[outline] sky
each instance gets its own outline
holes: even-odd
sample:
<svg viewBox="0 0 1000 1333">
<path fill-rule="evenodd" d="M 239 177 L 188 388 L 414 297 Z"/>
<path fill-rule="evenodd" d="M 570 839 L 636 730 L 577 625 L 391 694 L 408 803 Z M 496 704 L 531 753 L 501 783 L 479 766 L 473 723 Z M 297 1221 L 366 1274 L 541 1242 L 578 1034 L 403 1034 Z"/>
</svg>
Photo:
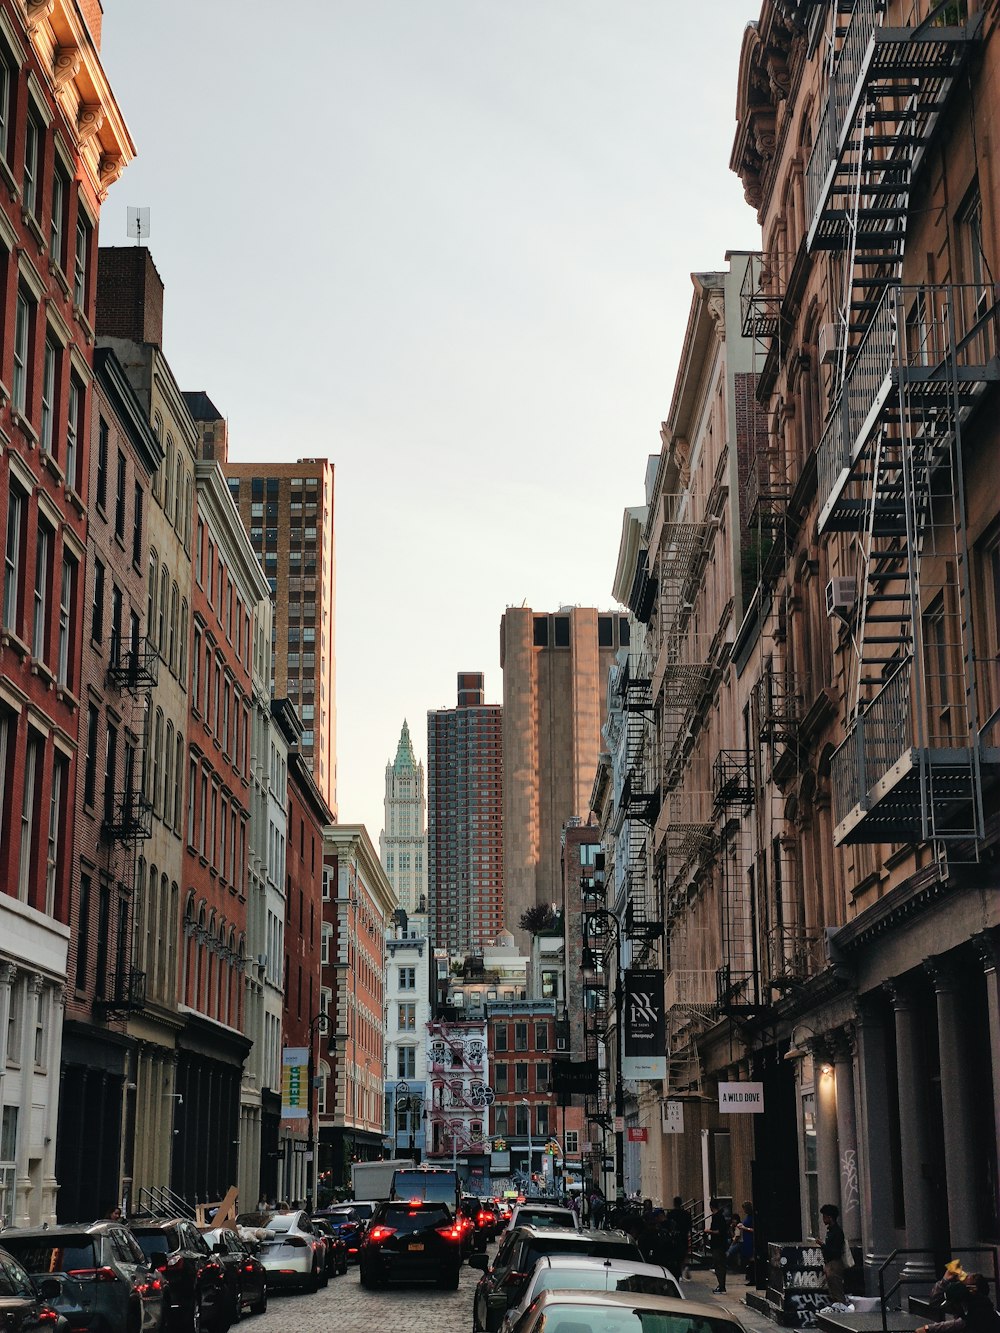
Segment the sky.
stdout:
<svg viewBox="0 0 1000 1333">
<path fill-rule="evenodd" d="M 384 772 L 407 717 L 419 759 L 426 758 L 426 710 L 455 705 L 457 672 L 483 670 L 489 703 L 502 700 L 498 623 L 506 606 L 609 605 L 624 507 L 641 503 L 647 454 L 660 452 L 659 427 L 668 411 L 692 292 L 690 272 L 724 268 L 727 249 L 759 248 L 759 227 L 728 164 L 735 132 L 736 77 L 742 33 L 760 6 L 746 0 L 331 0 L 104 0 L 103 62 L 138 151 L 101 214 L 101 244 L 126 244 L 127 205 L 150 208 L 149 248 L 165 284 L 164 351 L 183 389 L 205 389 L 229 420 L 230 456 L 242 462 L 328 456 L 336 466 L 338 787 L 340 821 L 365 823 L 376 845 L 383 818 Z"/>
</svg>

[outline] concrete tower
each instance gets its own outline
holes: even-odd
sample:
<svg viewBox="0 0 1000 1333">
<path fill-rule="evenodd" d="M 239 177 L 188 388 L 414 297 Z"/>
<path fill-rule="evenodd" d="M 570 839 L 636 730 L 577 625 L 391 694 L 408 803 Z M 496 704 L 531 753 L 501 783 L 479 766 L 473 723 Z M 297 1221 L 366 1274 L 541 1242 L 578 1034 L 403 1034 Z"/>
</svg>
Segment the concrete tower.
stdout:
<svg viewBox="0 0 1000 1333">
<path fill-rule="evenodd" d="M 408 915 L 426 910 L 427 892 L 427 853 L 426 808 L 423 764 L 416 761 L 407 723 L 404 719 L 394 761 L 387 764 L 385 778 L 384 827 L 380 837 L 380 859 L 387 876 L 394 889 L 400 906 Z"/>
</svg>

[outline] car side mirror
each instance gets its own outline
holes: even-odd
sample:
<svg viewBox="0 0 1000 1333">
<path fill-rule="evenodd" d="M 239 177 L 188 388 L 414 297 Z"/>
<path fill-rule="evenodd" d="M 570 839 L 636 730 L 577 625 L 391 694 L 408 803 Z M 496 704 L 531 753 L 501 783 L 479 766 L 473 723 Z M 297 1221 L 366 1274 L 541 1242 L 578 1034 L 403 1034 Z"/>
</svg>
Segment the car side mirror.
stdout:
<svg viewBox="0 0 1000 1333">
<path fill-rule="evenodd" d="M 473 1253 L 468 1259 L 468 1263 L 469 1267 L 478 1269 L 484 1271 L 488 1271 L 489 1267 L 489 1259 L 487 1254 L 483 1253 Z"/>
<path fill-rule="evenodd" d="M 158 1251 L 154 1251 L 149 1258 L 150 1265 L 155 1269 L 162 1269 L 166 1268 L 168 1261 L 168 1257 L 166 1252 Z"/>
<path fill-rule="evenodd" d="M 60 1284 L 57 1279 L 49 1278 L 44 1278 L 35 1283 L 36 1289 L 40 1298 L 44 1301 L 50 1301 L 58 1299 L 60 1295 Z"/>
</svg>

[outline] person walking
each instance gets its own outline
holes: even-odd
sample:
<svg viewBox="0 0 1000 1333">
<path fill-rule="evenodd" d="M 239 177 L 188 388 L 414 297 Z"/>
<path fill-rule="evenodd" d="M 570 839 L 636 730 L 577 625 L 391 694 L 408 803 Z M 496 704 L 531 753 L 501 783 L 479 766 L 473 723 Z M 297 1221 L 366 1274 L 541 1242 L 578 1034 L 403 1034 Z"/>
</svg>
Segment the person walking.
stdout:
<svg viewBox="0 0 1000 1333">
<path fill-rule="evenodd" d="M 839 1208 L 833 1204 L 825 1204 L 820 1211 L 820 1215 L 826 1227 L 826 1233 L 821 1246 L 828 1294 L 832 1304 L 845 1304 L 845 1283 L 846 1267 L 844 1261 L 845 1236 L 839 1221 Z"/>
<path fill-rule="evenodd" d="M 710 1215 L 709 1224 L 705 1232 L 705 1236 L 717 1282 L 713 1294 L 724 1294 L 726 1290 L 727 1262 L 727 1252 L 729 1240 L 729 1226 L 720 1200 L 713 1197 L 710 1201 Z"/>
<path fill-rule="evenodd" d="M 688 1264 L 693 1226 L 692 1216 L 689 1210 L 683 1207 L 683 1200 L 681 1196 L 674 1196 L 672 1208 L 666 1213 L 664 1225 L 668 1239 L 671 1261 L 666 1265 L 676 1277 L 687 1280 L 689 1276 Z"/>
</svg>

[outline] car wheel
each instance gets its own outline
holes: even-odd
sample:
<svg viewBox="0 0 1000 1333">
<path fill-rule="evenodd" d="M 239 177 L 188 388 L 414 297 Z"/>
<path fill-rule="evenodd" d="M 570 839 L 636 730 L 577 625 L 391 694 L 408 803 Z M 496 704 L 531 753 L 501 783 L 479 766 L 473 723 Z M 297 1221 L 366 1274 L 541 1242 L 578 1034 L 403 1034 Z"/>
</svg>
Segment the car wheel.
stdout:
<svg viewBox="0 0 1000 1333">
<path fill-rule="evenodd" d="M 250 1305 L 250 1313 L 255 1315 L 266 1313 L 268 1302 L 268 1298 L 266 1288 L 262 1288 L 260 1300 Z"/>
<path fill-rule="evenodd" d="M 442 1275 L 438 1280 L 438 1285 L 440 1289 L 454 1290 L 458 1289 L 460 1281 L 460 1269 L 456 1268 L 453 1272 Z"/>
</svg>

